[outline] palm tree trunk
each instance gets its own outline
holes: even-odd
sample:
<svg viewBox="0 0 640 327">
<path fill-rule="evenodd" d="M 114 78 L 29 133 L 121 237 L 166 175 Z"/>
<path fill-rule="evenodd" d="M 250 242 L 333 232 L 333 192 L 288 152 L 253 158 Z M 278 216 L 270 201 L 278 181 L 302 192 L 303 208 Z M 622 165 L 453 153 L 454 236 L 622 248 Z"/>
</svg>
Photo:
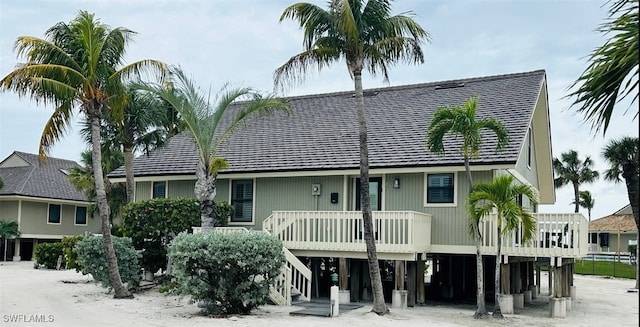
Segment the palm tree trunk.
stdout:
<svg viewBox="0 0 640 327">
<path fill-rule="evenodd" d="M 494 308 L 493 317 L 498 318 L 503 318 L 499 304 L 499 300 L 498 302 L 500 292 L 501 262 L 501 223 L 500 214 L 498 214 L 497 221 L 498 228 L 497 229 L 497 251 L 495 269 L 495 274 L 494 278 L 495 286 L 495 303 Z"/>
<path fill-rule="evenodd" d="M 356 70 L 353 75 L 356 95 L 355 100 L 356 109 L 359 125 L 360 168 L 361 205 L 364 225 L 364 235 L 367 251 L 368 264 L 370 275 L 373 298 L 373 302 L 372 311 L 379 315 L 387 314 L 389 310 L 385 303 L 380 271 L 375 242 L 372 231 L 373 227 L 369 187 L 369 172 L 368 155 L 367 132 L 366 118 L 364 110 L 364 101 L 362 83 L 361 70 Z"/>
<path fill-rule="evenodd" d="M 133 166 L 133 147 L 129 146 L 124 146 L 123 151 L 125 170 L 126 179 L 126 183 L 127 203 L 130 203 L 134 201 L 135 188 L 135 184 Z"/>
<path fill-rule="evenodd" d="M 478 224 L 478 220 L 474 219 L 472 224 L 474 239 L 476 247 L 476 272 L 477 276 L 476 281 L 477 308 L 473 318 L 479 319 L 484 317 L 489 314 L 486 309 L 484 286 L 483 258 L 481 252 L 481 236 Z M 465 154 L 464 161 L 466 174 L 469 190 L 471 193 L 473 186 L 473 181 L 470 169 L 469 158 Z"/>
<path fill-rule="evenodd" d="M 579 184 L 578 184 L 574 182 L 573 184 L 574 190 L 574 197 L 575 207 L 574 211 L 575 213 L 579 213 L 579 204 L 580 200 L 579 193 Z"/>
<path fill-rule="evenodd" d="M 7 237 L 4 237 L 4 252 L 3 261 L 6 262 L 7 246 L 8 246 Z"/>
<path fill-rule="evenodd" d="M 200 202 L 201 216 L 201 225 L 202 231 L 208 231 L 220 225 L 216 220 L 215 213 L 215 204 L 214 200 L 216 193 L 216 184 L 217 174 L 210 175 L 207 173 L 208 169 L 202 160 L 200 160 L 196 169 L 196 176 L 197 178 L 194 190 L 196 198 Z"/>
<path fill-rule="evenodd" d="M 120 276 L 117 259 L 112 243 L 110 223 L 109 219 L 110 211 L 106 196 L 102 166 L 100 135 L 100 110 L 94 109 L 98 114 L 90 114 L 92 149 L 92 161 L 95 183 L 96 199 L 101 220 L 103 243 L 107 256 L 108 271 L 111 284 L 114 290 L 114 298 L 133 298 L 133 296 L 123 284 Z"/>
<path fill-rule="evenodd" d="M 632 211 L 638 232 L 636 235 L 640 235 L 640 192 L 639 188 L 640 180 L 639 181 L 637 162 L 635 163 L 628 163 L 623 166 L 622 175 L 625 181 Z M 636 281 L 635 288 L 640 289 L 640 265 L 636 264 Z M 636 247 L 636 262 L 638 261 L 639 255 L 640 243 Z M 638 239 L 638 236 L 635 238 Z"/>
</svg>

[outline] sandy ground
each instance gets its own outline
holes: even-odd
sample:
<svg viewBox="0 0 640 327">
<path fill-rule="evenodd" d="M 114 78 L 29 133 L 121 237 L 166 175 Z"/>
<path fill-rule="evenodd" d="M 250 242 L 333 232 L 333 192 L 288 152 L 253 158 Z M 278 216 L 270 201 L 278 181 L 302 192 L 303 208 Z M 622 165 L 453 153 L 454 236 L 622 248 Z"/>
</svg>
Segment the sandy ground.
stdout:
<svg viewBox="0 0 640 327">
<path fill-rule="evenodd" d="M 0 326 L 211 326 L 259 326 L 263 327 L 300 326 L 415 326 L 419 325 L 450 326 L 606 326 L 610 327 L 639 326 L 639 294 L 626 292 L 635 285 L 633 280 L 603 278 L 577 275 L 574 280 L 577 290 L 577 299 L 564 319 L 550 319 L 546 296 L 548 289 L 546 276 L 542 276 L 542 295 L 532 303 L 501 320 L 492 319 L 476 320 L 472 318 L 474 307 L 467 305 L 430 305 L 399 310 L 395 309 L 389 314 L 381 317 L 370 312 L 370 306 L 343 313 L 339 317 L 331 318 L 291 316 L 289 312 L 299 307 L 264 306 L 247 316 L 234 316 L 227 318 L 217 319 L 200 316 L 198 308 L 187 299 L 164 295 L 152 290 L 136 294 L 133 300 L 115 300 L 101 288 L 91 282 L 91 278 L 72 271 L 34 270 L 32 262 L 0 263 Z"/>
</svg>

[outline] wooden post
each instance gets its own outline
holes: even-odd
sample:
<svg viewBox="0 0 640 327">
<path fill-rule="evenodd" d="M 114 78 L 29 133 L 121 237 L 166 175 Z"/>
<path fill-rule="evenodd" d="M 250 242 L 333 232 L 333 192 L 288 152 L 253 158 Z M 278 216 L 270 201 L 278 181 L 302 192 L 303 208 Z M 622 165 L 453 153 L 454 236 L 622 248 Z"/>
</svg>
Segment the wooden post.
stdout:
<svg viewBox="0 0 640 327">
<path fill-rule="evenodd" d="M 339 290 L 348 290 L 349 285 L 348 284 L 348 260 L 345 258 L 339 258 Z"/>
<path fill-rule="evenodd" d="M 510 279 L 510 265 L 508 264 L 501 264 L 501 284 L 502 294 L 511 294 Z"/>
<path fill-rule="evenodd" d="M 425 302 L 425 285 L 424 281 L 425 267 L 425 263 L 422 257 L 422 253 L 418 256 L 417 267 L 417 291 L 416 302 L 419 304 L 424 304 Z"/>
<path fill-rule="evenodd" d="M 563 297 L 563 271 L 562 266 L 556 266 L 552 269 L 554 269 L 554 279 L 553 296 L 557 298 L 559 298 Z"/>
<path fill-rule="evenodd" d="M 414 307 L 416 302 L 416 288 L 417 282 L 416 284 L 417 273 L 416 271 L 417 265 L 415 261 L 408 261 L 407 264 L 407 307 Z"/>
<path fill-rule="evenodd" d="M 394 281 L 395 279 L 394 288 L 396 290 L 404 290 L 404 286 L 405 266 L 405 262 L 400 260 L 396 260 L 395 263 L 395 276 Z"/>
<path fill-rule="evenodd" d="M 361 298 L 360 296 L 361 292 L 360 285 L 360 272 L 361 274 L 360 266 L 360 262 L 357 260 L 351 262 L 350 269 L 350 276 L 351 274 L 350 283 L 350 289 L 351 297 L 352 301 L 359 302 Z"/>
</svg>

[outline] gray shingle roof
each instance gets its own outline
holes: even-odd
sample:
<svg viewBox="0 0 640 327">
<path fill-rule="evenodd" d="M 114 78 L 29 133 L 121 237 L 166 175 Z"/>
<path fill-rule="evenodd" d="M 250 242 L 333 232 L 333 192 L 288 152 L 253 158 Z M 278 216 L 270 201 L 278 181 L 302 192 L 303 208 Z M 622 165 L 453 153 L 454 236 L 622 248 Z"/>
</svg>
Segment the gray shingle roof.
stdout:
<svg viewBox="0 0 640 327">
<path fill-rule="evenodd" d="M 503 152 L 495 153 L 496 138 L 493 134 L 484 134 L 480 156 L 471 163 L 484 164 L 515 163 L 524 140 L 539 93 L 545 79 L 545 71 L 540 70 L 531 72 L 365 90 L 365 105 L 368 117 L 369 157 L 371 168 L 453 165 L 462 165 L 463 159 L 459 152 L 461 140 L 451 137 L 445 140 L 446 155 L 439 156 L 427 152 L 425 148 L 425 132 L 434 112 L 440 107 L 461 105 L 470 97 L 479 96 L 477 117 L 493 117 L 502 121 L 509 130 L 510 144 Z M 289 117 L 282 113 L 250 121 L 247 129 L 241 130 L 232 136 L 218 153 L 232 165 L 226 172 L 260 172 L 340 169 L 358 169 L 359 163 L 358 128 L 356 114 L 353 108 L 353 91 L 286 98 L 293 108 Z M 188 133 L 172 137 L 166 147 L 136 158 L 134 162 L 135 176 L 194 174 L 197 158 L 197 153 Z M 109 174 L 111 178 L 125 175 L 122 167 Z"/>
<path fill-rule="evenodd" d="M 87 201 L 85 194 L 75 189 L 68 180 L 65 171 L 80 165 L 73 161 L 49 157 L 45 163 L 41 164 L 38 159 L 38 155 L 15 151 L 2 162 L 13 156 L 17 156 L 26 162 L 28 166 L 18 167 L 0 167 L 0 175 L 4 182 L 4 186 L 0 191 L 0 196 L 16 195 L 43 198 L 64 200 Z"/>
</svg>

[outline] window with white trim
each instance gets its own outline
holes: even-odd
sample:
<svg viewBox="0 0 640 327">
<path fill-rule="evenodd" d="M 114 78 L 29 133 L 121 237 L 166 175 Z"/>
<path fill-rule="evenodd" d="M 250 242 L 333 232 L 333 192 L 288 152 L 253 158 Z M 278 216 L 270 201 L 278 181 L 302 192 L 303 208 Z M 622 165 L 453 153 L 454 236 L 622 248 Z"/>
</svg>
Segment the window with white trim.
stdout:
<svg viewBox="0 0 640 327">
<path fill-rule="evenodd" d="M 253 180 L 249 179 L 247 180 L 232 180 L 231 206 L 235 209 L 230 221 L 232 223 L 245 223 L 253 221 Z"/>
<path fill-rule="evenodd" d="M 455 204 L 455 173 L 429 173 L 426 178 L 426 204 L 430 205 Z"/>
<path fill-rule="evenodd" d="M 48 218 L 47 222 L 50 224 L 60 224 L 61 222 L 61 205 L 57 204 L 49 204 L 48 209 Z"/>
<path fill-rule="evenodd" d="M 159 182 L 153 182 L 152 189 L 152 198 L 166 198 L 166 183 L 165 181 L 161 181 Z"/>
<path fill-rule="evenodd" d="M 532 162 L 532 129 L 533 128 L 529 127 L 528 132 L 528 140 L 527 155 L 527 159 L 528 167 L 531 168 Z"/>
<path fill-rule="evenodd" d="M 76 206 L 75 217 L 75 225 L 87 225 L 87 207 L 83 206 Z"/>
</svg>

